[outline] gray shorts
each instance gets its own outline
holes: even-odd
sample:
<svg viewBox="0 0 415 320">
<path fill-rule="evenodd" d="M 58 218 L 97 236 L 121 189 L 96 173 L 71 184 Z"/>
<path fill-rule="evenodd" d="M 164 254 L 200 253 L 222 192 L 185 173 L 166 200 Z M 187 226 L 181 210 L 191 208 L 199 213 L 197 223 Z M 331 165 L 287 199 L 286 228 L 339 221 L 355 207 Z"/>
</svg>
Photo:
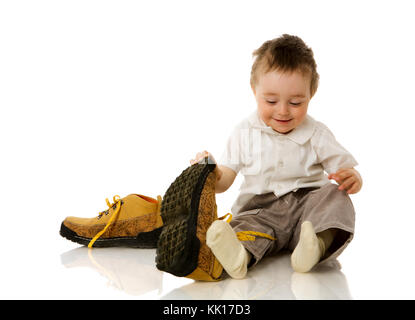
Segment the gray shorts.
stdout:
<svg viewBox="0 0 415 320">
<path fill-rule="evenodd" d="M 319 188 L 302 188 L 277 198 L 272 192 L 267 194 L 257 195 L 248 202 L 232 220 L 230 224 L 236 232 L 245 231 L 252 231 L 267 234 L 276 240 L 272 240 L 265 237 L 258 236 L 251 240 L 240 241 L 244 246 L 254 257 L 250 266 L 254 265 L 265 256 L 274 254 L 283 249 L 293 251 L 298 242 L 302 222 L 307 220 L 313 224 L 316 233 L 332 228 L 338 229 L 334 240 L 319 264 L 336 259 L 353 238 L 355 221 L 355 212 L 351 199 L 345 191 L 338 190 L 338 185 L 329 183 Z"/>
</svg>

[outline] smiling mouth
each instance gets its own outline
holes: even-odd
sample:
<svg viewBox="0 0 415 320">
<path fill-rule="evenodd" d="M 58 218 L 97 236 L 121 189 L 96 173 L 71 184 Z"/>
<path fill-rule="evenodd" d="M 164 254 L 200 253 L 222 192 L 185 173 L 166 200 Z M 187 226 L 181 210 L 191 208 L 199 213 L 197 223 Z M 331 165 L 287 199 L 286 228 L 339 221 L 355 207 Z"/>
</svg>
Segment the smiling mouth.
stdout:
<svg viewBox="0 0 415 320">
<path fill-rule="evenodd" d="M 280 123 L 287 123 L 293 119 L 283 120 L 273 118 L 273 120 L 274 120 Z"/>
</svg>

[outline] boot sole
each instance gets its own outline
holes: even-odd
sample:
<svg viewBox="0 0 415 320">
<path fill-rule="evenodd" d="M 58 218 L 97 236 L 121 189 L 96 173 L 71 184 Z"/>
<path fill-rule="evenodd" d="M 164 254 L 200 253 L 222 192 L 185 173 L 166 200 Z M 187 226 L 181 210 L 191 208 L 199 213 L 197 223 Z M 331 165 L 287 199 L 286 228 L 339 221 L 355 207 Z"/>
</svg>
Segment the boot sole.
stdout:
<svg viewBox="0 0 415 320">
<path fill-rule="evenodd" d="M 179 277 L 185 276 L 193 272 L 196 268 L 198 264 L 198 258 L 200 246 L 200 242 L 196 235 L 200 197 L 208 174 L 214 170 L 216 166 L 210 159 L 205 158 L 203 163 L 194 164 L 183 171 L 168 188 L 163 198 L 161 205 L 161 215 L 164 225 L 158 241 L 156 256 L 156 266 L 159 270 L 167 272 Z"/>
<path fill-rule="evenodd" d="M 124 237 L 102 238 L 97 239 L 94 243 L 92 247 L 121 247 L 144 248 L 157 248 L 157 242 L 162 230 L 162 226 L 149 232 L 144 232 L 140 233 L 135 237 Z M 60 235 L 65 238 L 76 243 L 84 245 L 88 245 L 92 239 L 78 235 L 77 233 L 67 227 L 62 223 L 60 230 Z"/>
</svg>

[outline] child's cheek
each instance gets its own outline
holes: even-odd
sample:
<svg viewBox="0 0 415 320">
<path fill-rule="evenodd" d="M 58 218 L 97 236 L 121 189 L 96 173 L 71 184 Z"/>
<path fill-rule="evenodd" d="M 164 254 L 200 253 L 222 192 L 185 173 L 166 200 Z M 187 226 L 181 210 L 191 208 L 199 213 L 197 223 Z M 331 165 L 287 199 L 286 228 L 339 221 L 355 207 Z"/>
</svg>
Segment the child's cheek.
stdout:
<svg viewBox="0 0 415 320">
<path fill-rule="evenodd" d="M 272 117 L 272 112 L 265 110 L 267 109 L 263 107 L 259 109 L 259 114 L 261 118 L 264 122 L 265 124 L 269 125 L 270 122 Z"/>
</svg>

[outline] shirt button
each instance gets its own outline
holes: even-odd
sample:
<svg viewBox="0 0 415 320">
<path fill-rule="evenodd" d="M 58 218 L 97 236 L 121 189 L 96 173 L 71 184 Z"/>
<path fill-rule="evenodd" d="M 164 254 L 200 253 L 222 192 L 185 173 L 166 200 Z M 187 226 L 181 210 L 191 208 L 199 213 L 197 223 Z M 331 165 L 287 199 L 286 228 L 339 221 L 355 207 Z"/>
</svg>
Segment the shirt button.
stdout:
<svg viewBox="0 0 415 320">
<path fill-rule="evenodd" d="M 279 160 L 277 165 L 279 166 L 277 167 L 283 167 L 284 165 L 283 161 L 281 160 Z"/>
</svg>

